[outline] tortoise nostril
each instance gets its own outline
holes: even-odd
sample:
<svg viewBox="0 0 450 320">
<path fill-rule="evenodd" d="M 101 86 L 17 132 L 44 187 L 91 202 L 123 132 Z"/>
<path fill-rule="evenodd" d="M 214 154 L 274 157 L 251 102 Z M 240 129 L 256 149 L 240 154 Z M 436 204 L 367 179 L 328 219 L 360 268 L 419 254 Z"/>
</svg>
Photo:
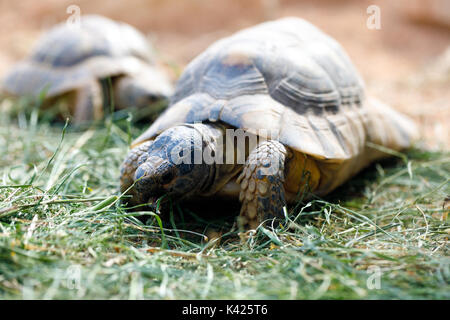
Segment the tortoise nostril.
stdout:
<svg viewBox="0 0 450 320">
<path fill-rule="evenodd" d="M 136 181 L 142 178 L 145 174 L 145 170 L 141 167 L 140 167 L 136 170 L 135 177 L 135 181 Z"/>
<path fill-rule="evenodd" d="M 148 154 L 146 154 L 142 156 L 139 160 L 140 166 L 136 169 L 135 174 L 135 181 L 139 180 L 140 179 L 144 176 L 152 176 L 155 174 L 155 170 L 165 161 L 161 157 L 153 156 L 148 156 Z"/>
</svg>

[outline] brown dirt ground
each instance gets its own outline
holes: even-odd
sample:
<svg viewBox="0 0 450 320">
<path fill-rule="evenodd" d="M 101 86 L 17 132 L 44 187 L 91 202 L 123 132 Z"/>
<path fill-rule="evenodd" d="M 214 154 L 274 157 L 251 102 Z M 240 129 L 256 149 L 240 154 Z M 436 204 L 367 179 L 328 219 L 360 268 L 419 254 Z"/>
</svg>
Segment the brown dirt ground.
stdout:
<svg viewBox="0 0 450 320">
<path fill-rule="evenodd" d="M 107 1 L 69 0 L 0 0 L 0 20 L 2 27 L 0 38 L 0 76 L 16 61 L 26 56 L 41 32 L 50 26 L 67 18 L 66 8 L 73 3 L 81 8 L 82 14 L 95 13 L 130 23 L 151 37 L 163 61 L 168 65 L 183 66 L 215 40 L 228 35 L 240 29 L 263 21 L 285 16 L 297 16 L 307 19 L 339 41 L 346 50 L 365 79 L 369 93 L 374 94 L 397 109 L 415 117 L 420 126 L 428 148 L 450 148 L 449 124 L 450 120 L 450 56 L 445 62 L 438 59 L 450 44 L 450 18 L 441 7 L 449 7 L 447 0 L 422 1 L 418 0 L 379 1 L 349 0 L 334 1 L 330 0 L 301 1 L 287 0 L 136 0 L 111 0 Z M 381 10 L 381 30 L 371 30 L 366 27 L 367 15 L 366 8 L 372 4 L 378 5 Z M 437 3 L 437 9 L 431 10 L 430 3 Z M 441 22 L 437 23 L 432 18 L 437 16 Z"/>
</svg>

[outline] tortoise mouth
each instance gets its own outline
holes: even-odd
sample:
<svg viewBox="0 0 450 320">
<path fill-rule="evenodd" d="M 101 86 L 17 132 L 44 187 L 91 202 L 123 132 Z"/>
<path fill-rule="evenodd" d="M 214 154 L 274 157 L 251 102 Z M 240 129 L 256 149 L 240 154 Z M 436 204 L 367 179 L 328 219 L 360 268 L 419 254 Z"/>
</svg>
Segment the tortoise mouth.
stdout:
<svg viewBox="0 0 450 320">
<path fill-rule="evenodd" d="M 167 201 L 168 200 L 164 201 L 165 197 L 166 198 L 168 197 L 156 196 L 149 196 L 145 202 L 146 202 L 148 207 L 153 211 L 158 214 L 162 213 L 161 212 L 162 207 L 164 206 Z"/>
<path fill-rule="evenodd" d="M 169 207 L 173 204 L 190 200 L 192 198 L 186 194 L 181 194 L 171 193 L 166 191 L 164 192 L 154 193 L 144 196 L 145 202 L 148 207 L 153 211 L 158 214 L 163 214 L 172 208 Z"/>
</svg>

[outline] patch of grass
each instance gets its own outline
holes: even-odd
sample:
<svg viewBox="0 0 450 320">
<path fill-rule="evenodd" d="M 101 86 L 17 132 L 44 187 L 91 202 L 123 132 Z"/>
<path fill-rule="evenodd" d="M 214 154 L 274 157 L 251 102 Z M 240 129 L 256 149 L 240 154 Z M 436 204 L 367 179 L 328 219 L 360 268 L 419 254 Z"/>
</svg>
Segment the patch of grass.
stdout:
<svg viewBox="0 0 450 320">
<path fill-rule="evenodd" d="M 306 200 L 296 208 L 282 226 L 261 228 L 255 233 L 238 234 L 234 221 L 237 211 L 231 208 L 229 218 L 201 217 L 189 222 L 182 220 L 197 214 L 174 204 L 171 218 L 165 219 L 161 226 L 155 213 L 126 212 L 117 199 L 118 192 L 119 166 L 128 151 L 129 140 L 144 129 L 129 125 L 125 117 L 79 130 L 73 127 L 41 121 L 37 109 L 27 115 L 21 112 L 13 118 L 4 112 L 0 120 L 0 299 L 32 298 L 37 299 L 125 299 L 129 298 L 174 299 L 361 299 L 450 299 L 448 240 L 450 228 L 444 203 L 449 194 L 450 153 L 412 150 L 405 154 L 406 160 L 394 159 L 383 161 L 370 167 L 325 199 Z M 212 205 L 207 209 L 213 214 L 217 209 Z"/>
</svg>

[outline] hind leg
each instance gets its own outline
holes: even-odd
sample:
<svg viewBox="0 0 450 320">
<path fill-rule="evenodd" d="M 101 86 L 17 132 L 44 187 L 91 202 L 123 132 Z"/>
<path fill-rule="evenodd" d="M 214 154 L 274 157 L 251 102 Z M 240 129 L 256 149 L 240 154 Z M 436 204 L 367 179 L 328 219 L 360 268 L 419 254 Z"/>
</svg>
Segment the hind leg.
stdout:
<svg viewBox="0 0 450 320">
<path fill-rule="evenodd" d="M 284 174 L 285 162 L 290 152 L 279 142 L 272 140 L 261 142 L 250 154 L 244 167 L 242 174 L 238 177 L 237 182 L 240 183 L 241 189 L 239 198 L 242 203 L 239 221 L 240 226 L 249 229 L 256 229 L 259 224 L 264 221 L 270 219 L 284 217 L 283 209 L 286 205 L 284 184 L 285 178 Z"/>
</svg>

